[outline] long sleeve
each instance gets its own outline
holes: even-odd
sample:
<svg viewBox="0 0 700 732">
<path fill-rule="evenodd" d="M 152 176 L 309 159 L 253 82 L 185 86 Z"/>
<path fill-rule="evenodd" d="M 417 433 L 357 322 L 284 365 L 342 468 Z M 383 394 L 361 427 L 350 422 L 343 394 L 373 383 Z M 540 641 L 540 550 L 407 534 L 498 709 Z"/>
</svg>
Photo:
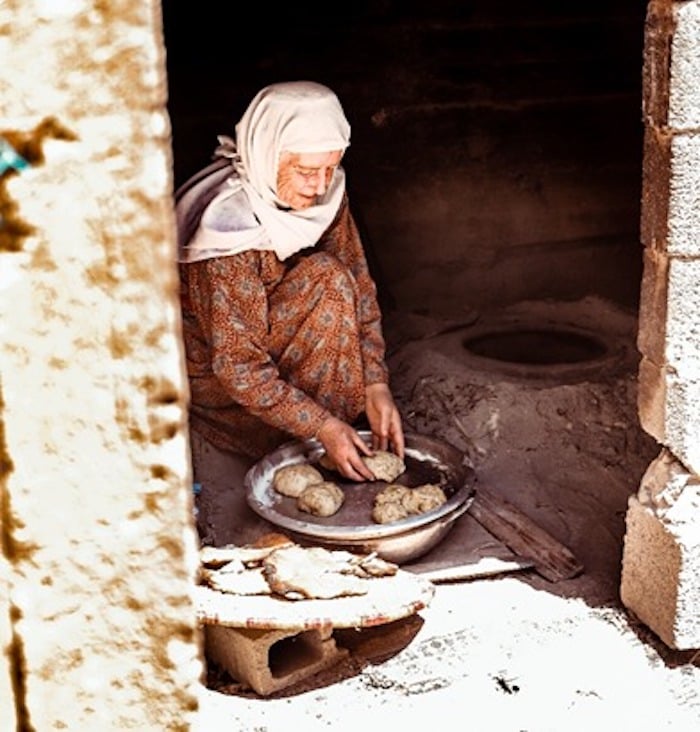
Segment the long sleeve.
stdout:
<svg viewBox="0 0 700 732">
<path fill-rule="evenodd" d="M 334 225 L 321 240 L 319 246 L 335 256 L 348 266 L 356 280 L 360 294 L 359 311 L 361 334 L 361 349 L 365 384 L 388 383 L 388 371 L 385 361 L 386 348 L 382 330 L 381 311 L 378 303 L 376 285 L 371 276 L 359 233 L 346 198 L 339 212 Z"/>
<path fill-rule="evenodd" d="M 185 310 L 193 315 L 202 337 L 197 338 L 195 324 L 191 323 L 187 354 L 193 402 L 202 407 L 220 408 L 232 401 L 271 426 L 302 439 L 313 436 L 329 413 L 302 391 L 281 378 L 276 365 L 267 351 L 268 317 L 267 295 L 260 252 L 250 251 L 238 255 L 213 259 L 189 266 L 187 299 Z"/>
</svg>

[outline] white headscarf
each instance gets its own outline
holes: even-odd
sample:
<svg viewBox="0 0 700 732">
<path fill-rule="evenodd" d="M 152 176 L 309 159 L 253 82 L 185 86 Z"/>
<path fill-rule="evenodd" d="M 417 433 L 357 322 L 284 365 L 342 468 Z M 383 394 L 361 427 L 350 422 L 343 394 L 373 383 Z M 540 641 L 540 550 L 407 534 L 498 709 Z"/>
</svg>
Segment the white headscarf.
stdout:
<svg viewBox="0 0 700 732">
<path fill-rule="evenodd" d="M 314 245 L 332 222 L 341 204 L 345 189 L 345 177 L 342 168 L 337 168 L 327 190 L 314 206 L 301 210 L 292 210 L 277 197 L 276 186 L 279 160 L 282 152 L 313 153 L 345 151 L 350 142 L 350 127 L 337 97 L 330 89 L 318 83 L 301 81 L 274 84 L 264 88 L 256 95 L 236 126 L 236 142 L 222 135 L 217 154 L 231 159 L 233 171 L 222 190 L 206 208 L 194 237 L 184 246 L 180 259 L 189 262 L 219 256 L 226 256 L 251 249 L 273 250 L 282 261 L 302 249 Z M 247 201 L 240 198 L 243 192 Z"/>
</svg>

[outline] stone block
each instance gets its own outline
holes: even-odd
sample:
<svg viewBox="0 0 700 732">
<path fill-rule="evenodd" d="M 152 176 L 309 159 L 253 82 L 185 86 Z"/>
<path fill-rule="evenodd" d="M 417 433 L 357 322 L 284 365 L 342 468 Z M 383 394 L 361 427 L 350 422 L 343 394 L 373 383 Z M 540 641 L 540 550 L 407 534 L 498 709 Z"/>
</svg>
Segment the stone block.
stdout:
<svg viewBox="0 0 700 732">
<path fill-rule="evenodd" d="M 302 631 L 279 629 L 258 629 L 211 624 L 204 627 L 206 657 L 228 672 L 232 677 L 259 694 L 265 696 L 281 690 L 312 676 L 333 664 L 338 663 L 349 655 L 345 649 L 338 648 L 332 635 L 332 627 Z"/>
<path fill-rule="evenodd" d="M 700 558 L 700 478 L 689 473 L 666 450 L 650 466 L 643 478 L 638 496 L 630 498 L 627 515 L 622 564 L 621 597 L 623 604 L 662 639 L 670 647 L 680 650 L 700 648 L 700 575 L 696 572 Z"/>
<path fill-rule="evenodd" d="M 700 135 L 696 132 L 672 133 L 668 129 L 647 125 L 644 136 L 644 146 L 641 207 L 641 240 L 644 245 L 678 257 L 700 257 L 700 206 L 697 201 L 700 188 Z"/>
</svg>

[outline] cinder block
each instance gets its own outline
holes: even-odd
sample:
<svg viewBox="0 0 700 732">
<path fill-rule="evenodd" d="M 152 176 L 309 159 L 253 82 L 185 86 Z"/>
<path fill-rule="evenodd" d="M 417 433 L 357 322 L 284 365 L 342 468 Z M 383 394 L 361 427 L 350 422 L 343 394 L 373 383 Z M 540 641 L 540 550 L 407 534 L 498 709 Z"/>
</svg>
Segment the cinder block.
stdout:
<svg viewBox="0 0 700 732">
<path fill-rule="evenodd" d="M 700 255 L 700 211 L 698 205 L 697 191 L 700 187 L 700 134 L 695 133 L 676 133 L 671 142 L 669 185 L 668 226 L 668 240 L 665 248 L 670 254 L 681 257 L 696 257 Z"/>
<path fill-rule="evenodd" d="M 350 654 L 344 649 L 338 648 L 332 635 L 332 627 L 302 631 L 254 629 L 213 624 L 205 626 L 205 655 L 237 680 L 263 696 L 271 694 L 312 676 L 331 665 L 339 662 Z"/>
<path fill-rule="evenodd" d="M 700 560 L 700 495 L 698 478 L 684 472 L 683 467 L 663 452 L 645 474 L 639 496 L 630 498 L 626 520 L 626 532 L 624 542 L 620 593 L 623 604 L 664 641 L 669 647 L 681 650 L 700 649 L 700 576 L 697 572 Z"/>
<path fill-rule="evenodd" d="M 669 126 L 675 129 L 693 129 L 700 126 L 700 58 L 697 53 L 697 39 L 700 35 L 700 5 L 696 2 L 650 2 L 648 6 L 645 27 L 645 57 L 643 73 L 643 103 L 645 119 L 659 127 Z"/>
<path fill-rule="evenodd" d="M 683 380 L 700 380 L 700 291 L 697 286 L 700 276 L 700 259 L 684 259 L 672 258 L 659 251 L 647 249 L 644 256 L 644 272 L 642 282 L 639 319 L 638 348 L 643 355 L 658 365 L 668 365 Z"/>
<path fill-rule="evenodd" d="M 671 451 L 688 470 L 700 476 L 700 380 L 680 378 L 675 370 L 666 366 L 661 367 L 647 359 L 642 359 L 639 371 L 638 404 L 640 423 L 643 429 Z"/>
<path fill-rule="evenodd" d="M 696 2 L 673 3 L 673 37 L 669 62 L 669 72 L 670 80 L 668 125 L 676 129 L 697 129 L 700 125 L 700 56 L 698 52 L 698 38 L 700 38 L 700 4 Z"/>
<path fill-rule="evenodd" d="M 655 249 L 645 248 L 643 274 L 641 286 L 637 343 L 639 351 L 646 357 L 657 364 L 663 364 L 665 360 L 665 352 L 667 317 L 668 285 L 668 274 L 669 260 L 666 254 Z"/>
<path fill-rule="evenodd" d="M 645 246 L 679 257 L 700 257 L 700 212 L 697 205 L 697 192 L 700 186 L 700 135 L 696 132 L 669 132 L 668 128 L 660 128 L 648 125 L 645 130 L 641 209 L 641 240 Z"/>
</svg>

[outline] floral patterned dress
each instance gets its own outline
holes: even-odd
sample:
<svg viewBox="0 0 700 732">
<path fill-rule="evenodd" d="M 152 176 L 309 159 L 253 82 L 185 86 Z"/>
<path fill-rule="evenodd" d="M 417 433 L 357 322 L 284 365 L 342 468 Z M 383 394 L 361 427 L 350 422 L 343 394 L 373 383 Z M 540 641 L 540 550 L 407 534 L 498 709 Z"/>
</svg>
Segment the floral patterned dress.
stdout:
<svg viewBox="0 0 700 732">
<path fill-rule="evenodd" d="M 369 273 L 364 251 L 346 197 L 336 218 L 317 244 L 281 262 L 273 252 L 255 250 L 180 265 L 182 321 L 190 395 L 190 426 L 217 447 L 258 459 L 287 439 L 313 437 L 327 417 L 332 415 L 352 423 L 363 413 L 365 386 L 389 382 L 376 286 Z"/>
</svg>

